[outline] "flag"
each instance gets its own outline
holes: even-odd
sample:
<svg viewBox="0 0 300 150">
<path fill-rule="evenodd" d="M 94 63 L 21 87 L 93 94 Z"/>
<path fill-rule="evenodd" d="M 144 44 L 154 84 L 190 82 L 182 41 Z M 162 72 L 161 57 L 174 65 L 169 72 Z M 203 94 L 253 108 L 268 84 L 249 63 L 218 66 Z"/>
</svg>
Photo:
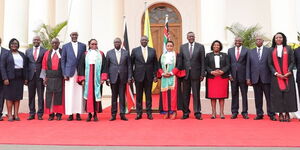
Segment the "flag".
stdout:
<svg viewBox="0 0 300 150">
<path fill-rule="evenodd" d="M 134 100 L 133 89 L 132 84 L 127 83 L 126 86 L 126 90 L 125 94 L 126 98 L 126 113 L 129 113 L 130 111 L 134 106 Z M 127 25 L 125 21 L 124 31 L 123 42 L 123 48 L 130 52 L 129 45 L 127 30 Z"/>
<path fill-rule="evenodd" d="M 148 46 L 153 48 L 153 42 L 151 33 L 150 22 L 148 10 L 147 8 L 145 12 L 144 25 L 144 35 L 148 37 Z M 156 89 L 157 83 L 153 82 L 152 87 L 152 91 L 154 91 L 155 87 Z M 143 94 L 143 98 L 145 101 L 145 94 Z"/>
<path fill-rule="evenodd" d="M 164 32 L 163 43 L 163 53 L 165 53 L 167 51 L 166 46 L 167 41 L 168 43 L 169 38 L 169 34 L 168 19 L 168 15 L 166 15 L 165 24 L 164 30 L 163 34 Z"/>
</svg>

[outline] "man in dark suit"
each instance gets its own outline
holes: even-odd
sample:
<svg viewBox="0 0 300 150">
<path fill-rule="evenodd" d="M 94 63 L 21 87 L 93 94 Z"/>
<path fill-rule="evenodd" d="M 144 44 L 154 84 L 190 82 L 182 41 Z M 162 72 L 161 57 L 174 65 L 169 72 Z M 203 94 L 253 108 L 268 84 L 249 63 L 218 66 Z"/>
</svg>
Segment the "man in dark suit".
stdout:
<svg viewBox="0 0 300 150">
<path fill-rule="evenodd" d="M 131 59 L 136 89 L 136 103 L 137 117 L 134 119 L 138 120 L 142 118 L 143 109 L 142 104 L 143 93 L 145 90 L 146 100 L 146 104 L 147 118 L 151 120 L 153 119 L 152 114 L 152 85 L 153 81 L 157 82 L 156 74 L 158 65 L 155 48 L 154 50 L 153 48 L 147 46 L 148 42 L 148 37 L 146 36 L 142 36 L 140 41 L 141 45 L 141 46 L 134 48 L 131 53 Z"/>
<path fill-rule="evenodd" d="M 44 119 L 42 118 L 44 111 L 44 90 L 43 79 L 40 78 L 40 76 L 42 65 L 42 61 L 44 54 L 47 50 L 40 46 L 40 44 L 41 40 L 39 36 L 35 36 L 33 39 L 33 48 L 28 48 L 30 49 L 26 50 L 25 54 L 28 60 L 28 77 L 29 83 L 28 83 L 29 103 L 29 110 L 30 108 L 29 116 L 27 120 L 31 120 L 35 119 L 36 110 L 35 107 L 35 97 L 37 91 L 38 99 L 38 109 L 37 113 L 38 117 L 38 121 Z"/>
<path fill-rule="evenodd" d="M 66 44 L 62 47 L 62 51 L 61 64 L 64 77 L 65 81 L 65 111 L 66 115 L 69 115 L 68 121 L 72 121 L 73 119 L 73 113 L 76 113 L 76 120 L 81 120 L 80 113 L 82 113 L 84 109 L 83 107 L 82 88 L 83 87 L 78 84 L 77 83 L 77 70 L 79 62 L 80 59 L 82 55 L 86 50 L 86 45 L 82 43 L 77 41 L 78 39 L 78 33 L 73 31 L 70 35 L 72 41 Z"/>
<path fill-rule="evenodd" d="M 297 92 L 300 94 L 300 47 L 298 47 L 294 52 L 295 61 L 295 65 L 297 69 L 296 78 L 296 79 L 298 90 Z"/>
<path fill-rule="evenodd" d="M 183 104 L 183 114 L 182 119 L 186 119 L 189 118 L 189 114 L 190 112 L 189 108 L 191 91 L 192 89 L 193 99 L 193 106 L 195 118 L 199 120 L 202 120 L 201 113 L 200 90 L 200 82 L 203 81 L 205 74 L 205 49 L 203 45 L 199 43 L 195 42 L 195 35 L 193 32 L 189 32 L 188 31 L 187 36 L 188 43 L 183 44 L 180 48 L 180 52 L 182 57 L 183 66 L 186 71 L 186 75 L 183 80 L 183 93 L 184 97 Z"/>
<path fill-rule="evenodd" d="M 111 87 L 112 94 L 111 101 L 112 105 L 111 109 L 111 113 L 112 117 L 111 117 L 110 121 L 112 121 L 116 120 L 116 116 L 118 108 L 117 103 L 117 99 L 119 95 L 119 100 L 120 116 L 121 120 L 127 121 L 128 120 L 125 116 L 125 98 L 126 82 L 130 83 L 132 78 L 132 74 L 131 61 L 129 53 L 130 52 L 126 50 L 121 48 L 122 43 L 120 38 L 116 38 L 114 41 L 114 49 L 108 51 L 106 57 L 106 67 L 108 72 L 108 76 L 109 80 L 108 81 Z"/>
<path fill-rule="evenodd" d="M 271 112 L 270 99 L 270 92 L 271 72 L 268 66 L 268 56 L 270 55 L 271 51 L 268 47 L 263 46 L 263 44 L 264 40 L 260 37 L 256 37 L 256 45 L 257 47 L 248 52 L 247 60 L 246 77 L 248 86 L 253 85 L 254 91 L 255 100 L 256 112 L 257 116 L 253 119 L 255 120 L 259 120 L 263 119 L 263 92 L 265 95 L 267 106 L 267 113 L 271 120 L 276 121 L 275 114 L 274 112 Z"/>
<path fill-rule="evenodd" d="M 0 73 L 0 121 L 3 121 L 2 114 L 3 116 L 4 99 L 4 94 L 3 87 L 4 85 L 1 73 L 1 70 Z M 3 56 L 8 54 L 9 52 L 8 50 L 2 47 L 1 46 L 2 40 L 0 37 L 0 63 Z"/>
<path fill-rule="evenodd" d="M 235 40 L 235 46 L 231 48 L 228 50 L 228 54 L 230 61 L 231 67 L 230 71 L 231 73 L 229 78 L 231 82 L 231 86 L 232 100 L 231 108 L 232 114 L 231 119 L 236 119 L 238 114 L 239 106 L 239 88 L 240 88 L 242 96 L 242 102 L 243 106 L 242 111 L 242 115 L 244 119 L 249 119 L 248 114 L 248 102 L 247 98 L 248 86 L 246 82 L 246 67 L 247 59 L 248 49 L 242 46 L 244 40 L 240 37 L 236 37 Z"/>
</svg>

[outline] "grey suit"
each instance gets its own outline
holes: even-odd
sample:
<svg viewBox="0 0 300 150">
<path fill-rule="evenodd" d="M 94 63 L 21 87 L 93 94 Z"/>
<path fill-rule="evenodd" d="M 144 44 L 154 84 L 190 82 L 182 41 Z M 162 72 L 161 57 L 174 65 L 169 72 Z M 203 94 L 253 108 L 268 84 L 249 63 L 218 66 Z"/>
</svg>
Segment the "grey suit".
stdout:
<svg viewBox="0 0 300 150">
<path fill-rule="evenodd" d="M 39 53 L 37 60 L 34 60 L 34 49 L 32 48 L 26 50 L 25 54 L 28 60 L 28 78 L 29 84 L 28 82 L 29 99 L 29 103 L 30 115 L 35 115 L 36 111 L 35 106 L 35 96 L 37 91 L 38 99 L 38 109 L 37 114 L 40 116 L 42 116 L 44 112 L 44 90 L 43 79 L 40 78 L 41 69 L 42 67 L 42 63 L 43 57 L 46 51 L 47 50 L 40 46 Z"/>
<path fill-rule="evenodd" d="M 228 50 L 228 54 L 230 61 L 231 68 L 230 71 L 233 81 L 231 81 L 231 85 L 232 101 L 231 108 L 232 114 L 238 114 L 239 106 L 239 88 L 240 88 L 242 95 L 242 105 L 243 103 L 242 114 L 244 115 L 248 114 L 248 101 L 247 97 L 248 87 L 246 83 L 246 67 L 247 59 L 248 49 L 244 47 L 240 50 L 240 55 L 238 61 L 236 58 L 236 54 L 235 47 L 233 47 Z"/>
<path fill-rule="evenodd" d="M 271 52 L 271 50 L 267 47 L 263 46 L 260 51 L 260 60 L 259 57 L 257 48 L 251 49 L 248 53 L 247 60 L 246 79 L 251 81 L 252 85 L 253 84 L 255 100 L 256 112 L 257 116 L 263 116 L 264 112 L 263 111 L 263 94 L 264 92 L 267 104 L 267 112 L 269 116 L 274 116 L 275 114 L 269 109 L 271 109 L 270 100 L 270 92 L 271 72 L 268 65 L 268 58 Z"/>
<path fill-rule="evenodd" d="M 183 84 L 183 93 L 184 97 L 183 104 L 183 111 L 184 115 L 188 115 L 190 112 L 189 107 L 191 90 L 192 90 L 193 96 L 193 107 L 195 115 L 201 114 L 200 92 L 200 79 L 204 77 L 205 75 L 205 49 L 203 45 L 195 42 L 193 46 L 193 52 L 191 56 L 190 54 L 189 47 L 189 43 L 188 43 L 181 45 L 180 50 L 180 54 L 182 57 L 183 68 L 184 68 L 186 72 L 186 76 L 184 77 Z"/>
<path fill-rule="evenodd" d="M 106 60 L 106 67 L 108 71 L 108 77 L 110 81 L 111 85 L 112 94 L 111 103 L 112 101 L 111 114 L 116 116 L 117 112 L 117 99 L 119 95 L 119 100 L 120 114 L 125 114 L 125 95 L 126 85 L 127 81 L 131 79 L 132 77 L 131 59 L 130 58 L 129 52 L 124 49 L 120 49 L 120 55 L 121 53 L 119 64 L 117 59 L 116 50 L 114 49 L 107 51 Z"/>
</svg>

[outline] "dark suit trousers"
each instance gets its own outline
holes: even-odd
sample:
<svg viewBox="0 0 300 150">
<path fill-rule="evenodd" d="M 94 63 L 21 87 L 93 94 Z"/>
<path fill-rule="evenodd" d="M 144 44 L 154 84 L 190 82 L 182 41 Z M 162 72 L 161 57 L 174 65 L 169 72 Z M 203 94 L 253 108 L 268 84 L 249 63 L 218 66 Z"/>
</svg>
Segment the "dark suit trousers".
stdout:
<svg viewBox="0 0 300 150">
<path fill-rule="evenodd" d="M 42 116 L 44 112 L 44 90 L 43 79 L 42 79 L 34 73 L 33 79 L 29 81 L 28 86 L 29 99 L 29 103 L 30 115 L 35 115 L 36 111 L 35 106 L 35 99 L 36 93 L 37 91 L 38 99 L 38 109 L 37 114 L 38 116 Z"/>
<path fill-rule="evenodd" d="M 239 108 L 239 87 L 242 95 L 242 114 L 248 114 L 248 99 L 247 97 L 248 87 L 246 83 L 246 81 L 242 82 L 236 81 L 231 81 L 231 87 L 232 99 L 231 108 L 232 114 L 238 114 Z"/>
<path fill-rule="evenodd" d="M 197 114 L 201 114 L 201 110 L 200 93 L 200 78 L 195 80 L 190 80 L 191 76 L 190 74 L 188 79 L 183 79 L 183 98 L 184 96 L 183 105 L 183 109 L 182 109 L 184 114 L 188 115 L 190 112 L 189 108 L 191 91 L 192 89 L 193 103 L 193 107 L 195 116 Z"/>
<path fill-rule="evenodd" d="M 262 116 L 264 114 L 263 109 L 263 93 L 265 96 L 267 107 L 267 112 L 268 116 L 274 116 L 275 114 L 276 113 L 269 111 L 271 110 L 270 97 L 270 84 L 266 84 L 262 83 L 260 79 L 259 79 L 258 83 L 254 84 L 253 83 L 254 93 L 255 99 L 256 113 L 258 116 Z"/>
<path fill-rule="evenodd" d="M 125 83 L 121 83 L 120 81 L 120 77 L 118 76 L 117 82 L 115 84 L 111 84 L 112 95 L 111 102 L 112 103 L 111 112 L 112 115 L 116 115 L 118 110 L 117 101 L 118 96 L 119 98 L 119 102 L 120 114 L 125 114 L 125 95 L 126 85 L 126 81 Z"/>
<path fill-rule="evenodd" d="M 3 114 L 4 100 L 4 91 L 3 86 L 4 88 L 3 81 L 1 81 L 0 84 L 0 118 Z"/>
<path fill-rule="evenodd" d="M 146 102 L 146 110 L 148 115 L 151 114 L 152 114 L 152 94 L 151 89 L 152 91 L 152 86 L 153 80 L 147 80 L 146 75 L 143 81 L 141 82 L 135 81 L 136 91 L 136 106 L 137 114 L 142 114 L 143 112 L 143 93 L 145 90 Z"/>
</svg>

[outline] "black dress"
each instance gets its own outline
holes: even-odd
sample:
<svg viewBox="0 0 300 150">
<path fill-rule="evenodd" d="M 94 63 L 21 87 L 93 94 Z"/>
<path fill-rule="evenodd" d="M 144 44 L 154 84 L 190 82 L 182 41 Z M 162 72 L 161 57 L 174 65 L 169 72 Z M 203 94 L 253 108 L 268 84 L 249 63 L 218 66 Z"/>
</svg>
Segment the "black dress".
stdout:
<svg viewBox="0 0 300 150">
<path fill-rule="evenodd" d="M 269 56 L 268 62 L 271 72 L 272 70 L 271 81 L 271 87 L 270 91 L 271 95 L 271 111 L 276 112 L 296 112 L 297 110 L 297 103 L 295 86 L 295 82 L 293 74 L 294 58 L 294 55 L 292 50 L 288 47 L 285 48 L 287 48 L 288 58 L 288 71 L 292 73 L 288 78 L 288 81 L 287 90 L 282 91 L 279 87 L 277 77 L 274 75 L 276 71 L 274 66 L 273 53 L 275 49 L 274 48 Z M 282 70 L 283 59 L 279 57 L 277 57 L 278 59 L 279 65 Z M 282 54 L 284 53 L 283 51 Z"/>
</svg>

